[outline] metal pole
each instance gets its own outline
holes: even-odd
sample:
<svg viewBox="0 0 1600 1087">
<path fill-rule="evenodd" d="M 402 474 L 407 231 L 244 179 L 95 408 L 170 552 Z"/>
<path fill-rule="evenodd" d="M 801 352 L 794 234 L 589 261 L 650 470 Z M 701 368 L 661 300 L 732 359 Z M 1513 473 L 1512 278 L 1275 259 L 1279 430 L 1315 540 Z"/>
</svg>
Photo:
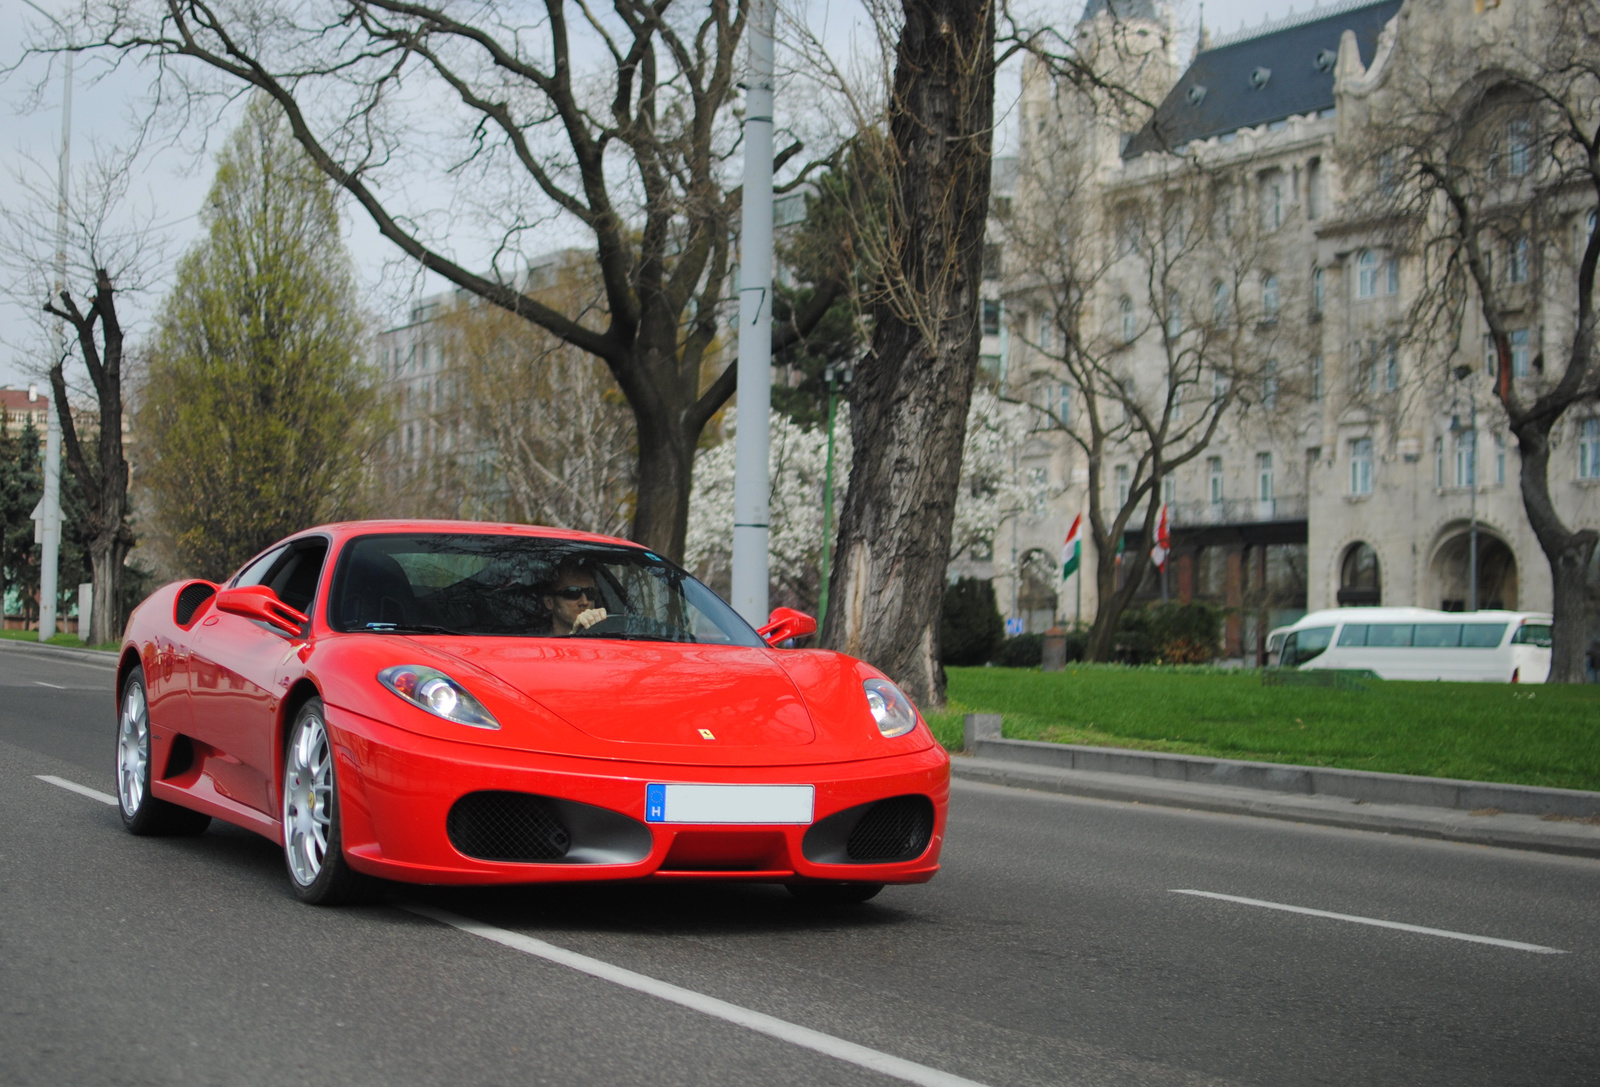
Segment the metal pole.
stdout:
<svg viewBox="0 0 1600 1087">
<path fill-rule="evenodd" d="M 828 607 L 832 535 L 833 483 L 835 447 L 835 427 L 837 392 L 836 373 L 834 367 L 829 366 L 824 373 L 829 391 L 827 421 L 827 445 L 824 496 L 823 545 L 820 570 L 821 580 L 817 618 L 819 629 L 825 621 Z"/>
<path fill-rule="evenodd" d="M 1476 472 L 1477 438 L 1476 423 L 1475 390 L 1469 384 L 1469 430 L 1470 438 L 1469 455 L 1470 513 L 1468 610 L 1475 612 L 1479 609 L 1478 588 L 1478 527 L 1476 515 L 1476 495 L 1477 487 Z"/>
<path fill-rule="evenodd" d="M 1075 573 L 1076 582 L 1075 587 L 1076 596 L 1074 630 L 1081 629 L 1081 593 L 1083 573 L 1083 562 L 1081 540 L 1078 546 L 1079 565 Z"/>
<path fill-rule="evenodd" d="M 771 330 L 771 287 L 773 256 L 772 134 L 775 0 L 755 0 L 750 26 L 750 44 L 743 134 L 746 148 L 739 266 L 738 401 L 731 592 L 734 609 L 754 626 L 766 623 L 768 616 L 769 481 Z"/>
<path fill-rule="evenodd" d="M 41 556 L 39 602 L 39 641 L 46 641 L 56 633 L 59 554 L 61 527 L 60 492 L 60 468 L 61 436 L 59 413 L 63 406 L 51 388 L 51 410 L 47 411 L 43 506 L 41 521 Z M 61 149 L 59 158 L 56 265 L 55 290 L 58 296 L 66 287 L 67 218 L 70 164 L 71 108 L 73 73 L 73 54 L 68 52 L 65 61 Z M 54 326 L 52 367 L 61 363 L 65 352 L 63 324 L 57 319 Z"/>
</svg>

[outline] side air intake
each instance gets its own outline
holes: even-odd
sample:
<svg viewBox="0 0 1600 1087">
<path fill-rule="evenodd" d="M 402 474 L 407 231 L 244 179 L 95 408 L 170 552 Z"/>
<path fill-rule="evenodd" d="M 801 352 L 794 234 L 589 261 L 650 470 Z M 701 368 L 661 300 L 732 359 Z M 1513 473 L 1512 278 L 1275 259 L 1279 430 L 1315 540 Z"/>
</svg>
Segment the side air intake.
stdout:
<svg viewBox="0 0 1600 1087">
<path fill-rule="evenodd" d="M 467 856 L 485 860 L 517 862 L 549 862 L 565 857 L 571 845 L 571 835 L 553 808 L 543 797 L 513 792 L 485 791 L 467 794 L 453 805 L 447 817 L 447 834 L 453 846 Z"/>
<path fill-rule="evenodd" d="M 920 795 L 904 795 L 850 808 L 821 820 L 807 831 L 802 842 L 802 850 L 806 858 L 815 863 L 847 864 L 888 863 L 914 860 L 928 850 L 934 827 L 934 809 L 930 798 Z"/>
<path fill-rule="evenodd" d="M 205 581 L 195 581 L 185 586 L 179 593 L 176 599 L 174 621 L 181 627 L 187 627 L 193 620 L 198 609 L 217 593 L 217 586 Z"/>
</svg>

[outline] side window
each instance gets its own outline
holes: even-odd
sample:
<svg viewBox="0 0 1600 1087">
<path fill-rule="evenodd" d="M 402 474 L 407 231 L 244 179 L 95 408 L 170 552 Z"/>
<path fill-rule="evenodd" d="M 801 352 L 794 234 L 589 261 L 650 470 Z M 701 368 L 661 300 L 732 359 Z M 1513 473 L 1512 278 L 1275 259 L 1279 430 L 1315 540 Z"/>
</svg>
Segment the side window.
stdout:
<svg viewBox="0 0 1600 1087">
<path fill-rule="evenodd" d="M 283 561 L 269 570 L 263 581 L 284 603 L 301 612 L 308 612 L 311 607 L 320 575 L 328 551 L 328 542 L 320 537 L 297 542 L 288 549 Z"/>
<path fill-rule="evenodd" d="M 1547 648 L 1552 645 L 1551 632 L 1551 626 L 1546 624 L 1530 624 L 1522 625 L 1513 635 L 1512 644 L 1532 645 Z"/>
<path fill-rule="evenodd" d="M 253 562 L 243 570 L 229 583 L 231 587 L 247 586 L 263 584 L 267 575 L 285 555 L 288 547 L 279 547 L 271 550 Z"/>
</svg>

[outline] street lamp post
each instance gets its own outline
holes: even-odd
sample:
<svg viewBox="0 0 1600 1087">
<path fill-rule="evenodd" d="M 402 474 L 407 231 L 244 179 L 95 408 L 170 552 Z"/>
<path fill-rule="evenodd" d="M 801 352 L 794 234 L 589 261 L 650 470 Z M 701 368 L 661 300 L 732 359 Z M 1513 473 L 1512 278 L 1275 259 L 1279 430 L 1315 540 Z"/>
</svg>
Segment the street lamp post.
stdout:
<svg viewBox="0 0 1600 1087">
<path fill-rule="evenodd" d="M 1469 513 L 1469 578 L 1467 610 L 1475 612 L 1479 608 L 1478 593 L 1478 527 L 1476 515 L 1476 493 L 1477 489 L 1476 470 L 1477 441 L 1475 391 L 1469 380 L 1472 371 L 1470 367 L 1463 365 L 1456 368 L 1455 375 L 1467 388 L 1469 399 L 1469 422 L 1467 430 L 1469 437 L 1468 455 Z"/>
<path fill-rule="evenodd" d="M 829 365 L 823 373 L 828 388 L 827 443 L 824 494 L 823 546 L 820 569 L 821 583 L 818 608 L 818 628 L 825 622 L 829 601 L 829 584 L 831 570 L 833 491 L 835 452 L 835 428 L 837 400 L 840 389 L 848 386 L 853 376 L 853 370 L 848 364 Z"/>
</svg>

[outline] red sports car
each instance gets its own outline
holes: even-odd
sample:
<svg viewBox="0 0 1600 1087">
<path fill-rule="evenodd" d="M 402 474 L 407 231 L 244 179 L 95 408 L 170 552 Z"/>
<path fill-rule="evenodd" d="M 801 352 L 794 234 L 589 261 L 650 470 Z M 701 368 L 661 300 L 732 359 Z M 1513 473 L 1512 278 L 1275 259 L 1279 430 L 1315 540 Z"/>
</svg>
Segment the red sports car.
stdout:
<svg viewBox="0 0 1600 1087">
<path fill-rule="evenodd" d="M 130 618 L 119 667 L 118 792 L 124 823 L 135 834 L 197 833 L 216 817 L 282 843 L 293 890 L 305 902 L 332 903 L 353 897 L 371 877 L 432 885 L 647 879 L 763 881 L 787 884 L 799 898 L 861 902 L 887 883 L 925 883 L 937 871 L 948 797 L 949 759 L 903 692 L 870 665 L 831 651 L 776 648 L 816 628 L 809 616 L 782 608 L 757 632 L 709 589 L 666 559 L 628 541 L 561 530 L 465 522 L 379 521 L 319 526 L 286 539 L 247 563 L 224 587 L 204 581 L 177 582 L 154 593 Z"/>
</svg>

